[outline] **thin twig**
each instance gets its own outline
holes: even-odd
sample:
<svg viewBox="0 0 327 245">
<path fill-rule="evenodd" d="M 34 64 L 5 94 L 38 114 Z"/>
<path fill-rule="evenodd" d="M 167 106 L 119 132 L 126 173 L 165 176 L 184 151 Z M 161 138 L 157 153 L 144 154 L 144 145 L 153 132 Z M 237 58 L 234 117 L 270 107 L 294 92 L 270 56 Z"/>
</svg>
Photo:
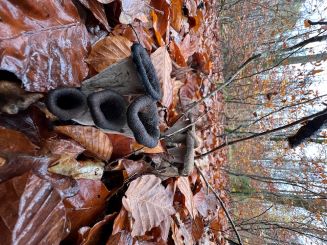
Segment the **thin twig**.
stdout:
<svg viewBox="0 0 327 245">
<path fill-rule="evenodd" d="M 235 232 L 240 245 L 243 245 L 241 238 L 231 217 L 227 209 L 224 204 L 224 203 L 213 187 L 210 184 L 203 173 L 200 169 L 196 163 L 195 162 L 195 166 L 197 170 L 198 171 L 205 182 L 208 188 L 209 189 L 210 189 L 215 196 L 219 202 L 225 213 L 232 227 Z"/>
</svg>

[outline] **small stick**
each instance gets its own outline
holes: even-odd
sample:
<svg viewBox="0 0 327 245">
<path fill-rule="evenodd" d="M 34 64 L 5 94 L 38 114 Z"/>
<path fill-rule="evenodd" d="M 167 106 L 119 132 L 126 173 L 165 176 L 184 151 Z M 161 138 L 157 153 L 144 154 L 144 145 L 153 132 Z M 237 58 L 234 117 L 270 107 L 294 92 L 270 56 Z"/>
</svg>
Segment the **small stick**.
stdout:
<svg viewBox="0 0 327 245">
<path fill-rule="evenodd" d="M 203 173 L 200 169 L 198 165 L 195 162 L 194 164 L 197 170 L 198 171 L 205 182 L 208 188 L 209 189 L 210 189 L 215 196 L 219 202 L 225 213 L 232 227 L 235 232 L 240 245 L 243 245 L 241 238 L 231 217 L 221 198 L 220 197 L 214 189 L 210 184 Z"/>
</svg>

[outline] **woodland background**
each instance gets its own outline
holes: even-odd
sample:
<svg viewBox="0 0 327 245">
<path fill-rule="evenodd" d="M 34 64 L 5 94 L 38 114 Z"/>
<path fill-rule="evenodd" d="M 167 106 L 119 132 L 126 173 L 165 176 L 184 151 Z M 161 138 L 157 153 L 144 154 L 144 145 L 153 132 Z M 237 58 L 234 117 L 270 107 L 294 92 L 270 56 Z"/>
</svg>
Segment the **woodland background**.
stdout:
<svg viewBox="0 0 327 245">
<path fill-rule="evenodd" d="M 326 130 L 320 131 L 307 142 L 291 150 L 286 141 L 308 118 L 326 107 L 326 21 L 327 4 L 322 0 L 224 0 L 220 1 L 180 0 L 81 0 L 27 1 L 1 0 L 0 5 L 0 179 L 0 232 L 3 244 L 249 244 L 327 244 L 327 219 Z M 132 42 L 138 41 L 148 50 L 162 85 L 163 98 L 158 105 L 161 121 L 160 128 L 162 133 L 172 126 L 186 110 L 194 115 L 197 136 L 201 143 L 195 150 L 195 169 L 189 177 L 158 178 L 148 160 L 155 162 L 168 151 L 163 142 L 153 149 L 141 147 L 130 137 L 102 131 L 96 128 L 58 122 L 45 108 L 43 99 L 48 91 L 57 87 L 78 87 L 87 79 L 130 55 Z M 113 150 L 103 147 L 112 142 Z"/>
</svg>

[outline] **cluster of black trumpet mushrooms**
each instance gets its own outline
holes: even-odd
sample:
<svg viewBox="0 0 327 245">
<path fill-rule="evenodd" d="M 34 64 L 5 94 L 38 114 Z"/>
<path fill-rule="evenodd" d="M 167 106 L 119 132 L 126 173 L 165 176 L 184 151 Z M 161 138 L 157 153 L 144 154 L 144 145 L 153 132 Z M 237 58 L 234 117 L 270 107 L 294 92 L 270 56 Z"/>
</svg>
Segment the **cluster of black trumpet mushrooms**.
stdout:
<svg viewBox="0 0 327 245">
<path fill-rule="evenodd" d="M 79 88 L 58 88 L 49 92 L 46 102 L 48 109 L 61 120 L 66 120 L 77 119 L 86 113 L 90 112 L 94 123 L 97 127 L 108 130 L 120 131 L 126 123 L 133 133 L 135 139 L 138 143 L 151 148 L 157 146 L 160 135 L 159 124 L 159 119 L 156 102 L 162 98 L 159 81 L 155 69 L 147 52 L 139 43 L 134 43 L 131 48 L 132 52 L 132 58 L 146 94 L 138 97 L 128 106 L 127 102 L 123 96 L 109 88 L 104 90 L 92 93 L 87 96 Z"/>
</svg>

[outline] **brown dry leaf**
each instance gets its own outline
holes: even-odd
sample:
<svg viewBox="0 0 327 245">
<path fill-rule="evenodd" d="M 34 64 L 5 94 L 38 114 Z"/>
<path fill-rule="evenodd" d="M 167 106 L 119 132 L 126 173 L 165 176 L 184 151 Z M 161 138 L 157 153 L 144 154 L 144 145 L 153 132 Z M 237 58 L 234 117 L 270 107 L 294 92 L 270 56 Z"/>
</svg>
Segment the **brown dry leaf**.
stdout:
<svg viewBox="0 0 327 245">
<path fill-rule="evenodd" d="M 102 162 L 97 162 L 89 160 L 83 161 L 77 161 L 76 159 L 69 157 L 71 156 L 64 155 L 58 160 L 57 164 L 54 165 L 49 168 L 48 167 L 48 171 L 54 173 L 66 176 L 69 176 L 75 179 L 82 179 L 101 180 L 101 178 L 103 174 L 105 164 Z"/>
<path fill-rule="evenodd" d="M 0 209 L 0 231 L 2 244 L 15 244 L 19 245 L 32 244 L 59 244 L 62 239 L 66 236 L 68 230 L 65 209 L 58 191 L 54 190 L 50 183 L 28 172 L 23 175 L 0 184 L 0 198 L 1 202 Z"/>
<path fill-rule="evenodd" d="M 309 20 L 305 19 L 307 20 L 304 20 L 304 27 L 306 28 L 310 28 L 311 27 L 311 23 L 310 25 Z"/>
<path fill-rule="evenodd" d="M 120 134 L 115 134 L 107 133 L 107 135 L 111 141 L 112 142 L 114 142 L 113 147 L 112 155 L 112 159 L 115 159 L 123 157 L 131 153 L 132 153 L 131 145 L 135 143 L 135 139 L 131 137 L 128 137 L 124 135 Z"/>
<path fill-rule="evenodd" d="M 201 10 L 198 10 L 197 13 L 197 15 L 193 17 L 189 17 L 190 28 L 194 28 L 193 29 L 195 33 L 200 29 L 203 19 L 203 14 Z"/>
<path fill-rule="evenodd" d="M 153 38 L 152 40 L 152 35 L 147 28 L 143 26 L 141 22 L 137 23 L 133 23 L 133 27 L 135 30 L 135 32 L 133 30 L 130 26 L 126 25 L 116 25 L 113 31 L 113 35 L 121 35 L 125 37 L 132 42 L 139 42 L 141 43 L 143 47 L 150 51 L 152 50 L 152 45 L 154 42 Z M 138 37 L 134 34 L 137 33 Z"/>
<path fill-rule="evenodd" d="M 17 1 L 11 0 L 2 0 L 0 3 L 0 15 L 2 20 L 0 26 L 0 69 L 14 72 L 17 77 L 21 79 L 26 90 L 34 92 L 44 92 L 60 86 L 80 86 L 80 82 L 88 75 L 88 69 L 87 64 L 83 61 L 88 51 L 89 35 L 84 24 L 82 23 L 77 10 L 72 1 L 39 1 L 36 5 L 34 0 Z"/>
<path fill-rule="evenodd" d="M 100 72 L 109 66 L 131 55 L 131 49 L 132 43 L 126 37 L 122 36 L 109 36 L 99 41 L 94 45 L 92 47 L 91 52 L 87 60 L 87 61 L 96 71 Z"/>
<path fill-rule="evenodd" d="M 130 233 L 131 232 L 123 231 L 116 234 L 113 234 L 109 239 L 106 244 L 107 245 L 132 245 L 133 243 L 133 238 Z"/>
<path fill-rule="evenodd" d="M 183 55 L 179 46 L 175 41 L 172 41 L 169 46 L 169 49 L 173 59 L 175 60 L 177 64 L 183 67 L 185 67 L 187 66 L 185 58 Z"/>
<path fill-rule="evenodd" d="M 203 189 L 194 195 L 194 202 L 195 206 L 198 211 L 203 217 L 207 217 L 209 213 L 209 211 L 213 213 L 216 210 L 217 206 L 217 200 L 213 193 L 206 194 Z"/>
<path fill-rule="evenodd" d="M 185 206 L 189 212 L 189 213 L 193 219 L 194 218 L 197 216 L 197 211 L 194 202 L 193 194 L 191 189 L 190 187 L 190 183 L 188 177 L 179 177 L 179 178 L 177 181 L 177 186 L 184 196 L 185 200 Z"/>
<path fill-rule="evenodd" d="M 85 148 L 83 147 L 75 141 L 68 139 L 61 139 L 49 138 L 45 143 L 44 148 L 45 148 L 54 155 L 58 155 L 59 156 L 64 155 L 68 156 L 72 158 L 75 158 L 85 150 Z"/>
<path fill-rule="evenodd" d="M 100 1 L 90 0 L 79 0 L 82 4 L 92 12 L 95 17 L 107 30 L 109 33 L 111 30 L 111 29 L 108 23 L 105 11 L 103 6 Z M 113 0 L 111 0 L 112 3 Z"/>
<path fill-rule="evenodd" d="M 79 188 L 78 194 L 72 197 L 64 199 L 64 204 L 66 208 L 68 217 L 71 223 L 72 236 L 76 236 L 77 232 L 80 227 L 89 225 L 93 223 L 96 219 L 103 211 L 105 207 L 106 198 L 109 196 L 109 192 L 103 183 L 99 180 L 93 180 L 81 179 L 77 180 Z"/>
<path fill-rule="evenodd" d="M 79 229 L 79 235 L 81 235 L 81 239 L 78 244 L 86 245 L 90 245 L 101 244 L 103 243 L 104 236 L 108 238 L 109 235 L 106 229 L 108 225 L 112 222 L 116 215 L 116 213 L 112 214 L 110 214 L 105 216 L 102 220 L 96 223 L 91 229 L 88 227 L 83 227 Z"/>
<path fill-rule="evenodd" d="M 28 93 L 23 89 L 21 87 L 18 83 L 7 81 L 0 81 L 0 99 L 1 97 L 0 106 L 0 113 L 3 112 L 9 114 L 17 114 L 19 111 L 27 109 L 30 105 L 34 103 L 44 96 L 43 95 L 39 93 Z"/>
<path fill-rule="evenodd" d="M 185 225 L 181 220 L 180 215 L 178 212 L 176 215 L 176 219 L 178 222 L 178 226 L 175 221 L 172 221 L 171 223 L 172 233 L 172 237 L 175 243 L 176 244 L 181 245 L 188 244 L 186 245 L 191 245 L 195 244 L 192 234 L 191 235 L 189 231 L 186 227 Z"/>
<path fill-rule="evenodd" d="M 158 43 L 161 47 L 165 45 L 165 43 L 162 36 L 159 31 L 158 22 L 158 17 L 155 11 L 153 10 L 151 10 L 150 14 L 152 18 L 153 26 L 156 39 Z"/>
<path fill-rule="evenodd" d="M 152 0 L 151 3 L 151 5 L 155 10 L 150 11 L 155 13 L 157 17 L 157 21 L 155 25 L 153 22 L 153 26 L 156 32 L 158 32 L 165 42 L 168 43 L 169 38 L 168 36 L 169 20 L 169 16 L 170 12 L 169 5 L 166 0 Z"/>
<path fill-rule="evenodd" d="M 35 154 L 37 151 L 38 147 L 31 142 L 25 135 L 17 131 L 10 129 L 0 127 L 0 152 L 3 153 L 8 154 L 12 153 L 16 154 L 20 153 L 27 154 Z"/>
<path fill-rule="evenodd" d="M 135 222 L 132 228 L 132 236 L 144 235 L 146 231 L 148 231 L 155 227 L 159 226 L 162 221 L 166 219 L 175 212 L 170 199 L 165 189 L 161 184 L 161 179 L 153 175 L 144 175 L 131 182 L 129 187 L 125 194 L 127 196 L 123 198 L 123 204 L 126 209 L 130 212 Z"/>
<path fill-rule="evenodd" d="M 119 17 L 119 19 L 120 23 L 125 24 L 130 24 L 132 23 L 134 19 L 138 19 L 144 22 L 147 22 L 147 17 L 149 13 L 150 10 L 149 5 L 150 0 L 122 0 L 122 7 L 121 5 L 122 11 Z"/>
<path fill-rule="evenodd" d="M 148 171 L 149 169 L 149 165 L 143 161 L 135 161 L 127 159 L 123 159 L 118 162 L 121 163 L 122 163 L 126 171 L 128 176 L 130 177 L 135 175 L 136 174 L 140 174 Z"/>
<path fill-rule="evenodd" d="M 171 20 L 171 26 L 178 32 L 180 32 L 182 21 L 182 14 L 183 0 L 171 0 L 170 12 Z"/>
<path fill-rule="evenodd" d="M 172 62 L 166 47 L 159 47 L 155 52 L 151 54 L 151 59 L 156 71 L 161 84 L 162 92 L 163 95 L 161 101 L 160 101 L 163 106 L 168 107 L 169 107 L 172 101 L 173 97 L 173 86 L 171 78 L 172 66 Z"/>
<path fill-rule="evenodd" d="M 113 148 L 111 141 L 107 135 L 97 128 L 80 126 L 69 125 L 67 126 L 59 126 L 55 127 L 55 131 L 61 133 L 70 137 L 83 146 L 91 153 L 103 160 L 109 160 L 111 156 Z"/>
<path fill-rule="evenodd" d="M 128 214 L 127 210 L 123 207 L 122 207 L 119 213 L 115 219 L 114 221 L 112 235 L 114 235 L 124 230 L 128 230 L 129 232 L 129 225 Z"/>
<path fill-rule="evenodd" d="M 180 49 L 183 56 L 186 60 L 195 53 L 198 49 L 198 41 L 196 37 L 191 38 L 191 35 L 189 34 L 187 34 L 184 38 L 180 45 Z"/>
<path fill-rule="evenodd" d="M 197 4 L 196 0 L 186 0 L 185 3 L 185 5 L 189 12 L 189 16 L 195 16 L 196 14 L 197 8 Z"/>
<path fill-rule="evenodd" d="M 160 141 L 158 142 L 157 146 L 153 148 L 149 148 L 139 144 L 135 141 L 131 144 L 131 150 L 134 151 L 138 151 L 140 153 L 154 154 L 159 153 L 165 152 L 165 151 Z"/>
</svg>

